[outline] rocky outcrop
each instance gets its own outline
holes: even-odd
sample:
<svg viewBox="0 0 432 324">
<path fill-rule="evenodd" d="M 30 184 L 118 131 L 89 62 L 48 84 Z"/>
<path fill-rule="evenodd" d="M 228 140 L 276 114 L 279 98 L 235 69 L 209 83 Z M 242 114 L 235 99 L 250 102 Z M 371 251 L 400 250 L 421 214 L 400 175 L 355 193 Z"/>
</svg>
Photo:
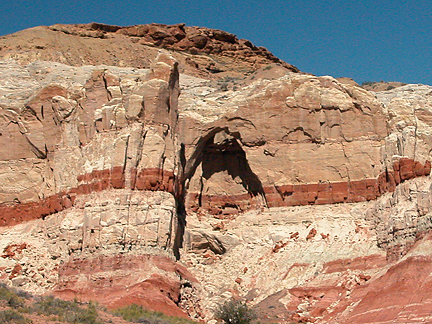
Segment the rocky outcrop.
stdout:
<svg viewBox="0 0 432 324">
<path fill-rule="evenodd" d="M 61 298 L 72 299 L 79 295 L 81 300 L 101 302 L 109 308 L 114 309 L 132 304 L 141 305 L 148 309 L 159 311 L 172 316 L 187 317 L 187 313 L 178 308 L 181 297 L 181 287 L 187 282 L 191 283 L 196 281 L 189 271 L 168 257 L 149 255 L 140 255 L 136 256 L 120 254 L 113 256 L 90 259 L 73 259 L 59 268 L 59 280 L 53 292 Z"/>
<path fill-rule="evenodd" d="M 393 191 L 396 185 L 405 180 L 429 174 L 430 164 L 426 155 L 420 156 L 417 162 L 411 154 L 409 159 L 390 151 L 387 124 L 379 103 L 374 96 L 355 86 L 344 85 L 329 77 L 318 77 L 290 74 L 271 81 L 259 79 L 241 91 L 225 91 L 223 95 L 215 89 L 206 89 L 203 94 L 188 92 L 179 101 L 185 105 L 180 116 L 180 127 L 189 129 L 181 139 L 185 144 L 185 172 L 183 177 L 189 181 L 186 205 L 190 211 L 209 213 L 223 218 L 252 208 L 365 201 L 375 199 L 387 191 Z M 196 110 L 192 102 L 199 100 L 204 105 L 208 102 L 225 112 L 225 116 L 209 122 L 207 115 Z M 392 158 L 382 157 L 381 149 L 386 146 L 386 154 L 391 154 Z"/>
<path fill-rule="evenodd" d="M 11 61 L 4 61 L 3 66 L 7 73 L 27 76 L 27 92 L 15 93 L 13 79 L 5 79 L 0 90 L 1 150 L 0 176 L 2 180 L 0 214 L 3 225 L 31 224 L 32 229 L 19 240 L 27 247 L 20 253 L 5 253 L 0 267 L 2 279 L 26 290 L 38 293 L 53 291 L 66 298 L 80 296 L 84 299 L 98 299 L 107 306 L 121 306 L 119 300 L 137 302 L 156 310 L 164 309 L 172 315 L 187 315 L 177 306 L 181 301 L 180 292 L 184 280 L 191 279 L 174 262 L 173 249 L 175 245 L 177 226 L 174 176 L 176 172 L 178 156 L 175 130 L 178 118 L 177 101 L 179 90 L 177 62 L 165 53 L 160 53 L 150 69 L 140 70 L 100 66 L 72 67 L 50 62 L 37 62 L 24 68 Z M 13 241 L 9 241 L 8 227 L 2 234 L 4 251 L 14 250 Z M 112 295 L 113 291 L 118 291 L 118 300 L 101 298 Z M 120 267 L 108 274 L 105 270 L 116 263 Z M 130 257 L 119 261 L 126 251 Z M 120 280 L 125 276 L 129 277 L 128 283 Z M 122 294 L 117 288 L 127 286 Z M 146 298 L 143 291 L 153 291 Z M 98 262 L 101 268 L 93 268 Z M 71 269 L 79 269 L 75 274 Z"/>
<path fill-rule="evenodd" d="M 74 66 L 93 65 L 104 65 L 143 68 L 149 68 L 159 48 L 169 49 L 175 60 L 179 61 L 181 71 L 193 75 L 197 75 L 209 78 L 242 77 L 254 72 L 258 68 L 273 64 L 278 64 L 286 70 L 298 72 L 297 68 L 279 59 L 264 47 L 254 45 L 250 42 L 225 31 L 199 27 L 190 27 L 183 24 L 172 25 L 154 24 L 123 27 L 113 26 L 97 23 L 72 25 L 57 25 L 46 27 L 37 27 L 19 32 L 17 37 L 0 37 L 0 59 L 12 59 L 26 65 L 38 60 L 58 62 Z"/>
<path fill-rule="evenodd" d="M 406 85 L 406 83 L 398 82 L 388 82 L 380 81 L 378 82 L 363 82 L 361 86 L 365 89 L 369 91 L 379 92 L 391 90 L 396 88 L 401 87 Z"/>
<path fill-rule="evenodd" d="M 200 110 L 194 108 L 182 112 L 181 118 L 192 116 L 213 128 L 206 129 L 207 137 L 197 136 L 189 156 L 199 161 L 189 184 L 189 198 L 192 203 L 190 213 L 197 218 L 192 220 L 190 214 L 185 234 L 186 259 L 196 270 L 198 279 L 211 289 L 206 298 L 209 309 L 221 301 L 220 295 L 242 297 L 258 307 L 261 318 L 271 322 L 285 321 L 330 323 L 341 322 L 359 323 L 374 322 L 414 322 L 419 318 L 428 320 L 427 301 L 424 306 L 417 305 L 410 293 L 394 296 L 396 308 L 389 307 L 391 300 L 397 281 L 415 268 L 421 273 L 427 274 L 428 240 L 423 238 L 430 230 L 430 165 L 429 120 L 424 117 L 430 109 L 430 103 L 425 94 L 431 91 L 429 86 L 407 86 L 379 94 L 387 121 L 381 137 L 372 132 L 347 139 L 343 135 L 334 140 L 322 136 L 323 132 L 307 132 L 321 136 L 297 138 L 297 143 L 273 140 L 279 145 L 272 150 L 268 148 L 272 141 L 262 136 L 260 141 L 247 142 L 242 133 L 252 132 L 255 137 L 262 135 L 255 126 L 254 111 L 268 117 L 265 103 L 241 113 L 247 118 L 225 128 L 218 126 L 219 119 L 209 121 Z M 198 99 L 205 98 L 210 111 L 215 106 L 228 114 L 232 113 L 216 93 L 204 89 L 194 95 Z M 282 118 L 283 114 L 279 110 L 276 127 L 262 127 L 278 134 L 285 129 L 284 121 L 310 122 L 312 113 L 308 114 L 308 119 Z M 320 192 L 318 188 L 324 188 L 321 194 L 331 203 L 350 202 L 354 204 L 327 206 L 316 206 Z M 237 107 L 240 100 L 238 92 L 229 89 L 224 92 L 229 102 L 231 94 L 237 101 L 228 107 Z M 324 160 L 315 160 L 307 147 L 316 145 Z M 335 150 L 339 145 L 344 149 L 343 164 L 338 164 Z M 420 283 L 411 283 L 415 290 L 429 283 L 421 276 Z M 265 185 L 274 170 L 278 171 L 272 186 Z M 309 183 L 314 176 L 326 179 L 326 183 Z M 291 174 L 297 175 L 290 184 L 282 184 Z M 333 168 L 324 169 L 326 159 L 331 159 Z M 275 163 L 277 155 L 285 153 L 281 163 Z M 363 144 L 373 140 L 370 150 L 365 150 Z M 254 159 L 269 159 L 264 163 L 253 163 Z M 299 163 L 306 154 L 310 163 Z M 272 100 L 278 98 L 275 91 L 270 91 Z M 284 206 L 311 204 L 315 206 L 293 207 Z M 290 147 L 295 154 L 286 157 Z M 204 195 L 219 190 L 219 195 Z M 358 190 L 355 194 L 350 190 L 357 185 Z M 297 75 L 293 78 L 314 78 Z M 243 125 L 250 122 L 250 131 Z M 219 175 L 212 183 L 208 180 Z M 198 180 L 193 188 L 194 176 Z M 279 208 L 275 201 L 283 202 Z M 318 105 L 323 113 L 329 113 Z M 264 123 L 265 117 L 256 123 Z M 355 157 L 347 152 L 356 152 Z"/>
<path fill-rule="evenodd" d="M 374 95 L 350 81 L 303 74 L 264 50 L 225 32 L 196 27 L 153 25 L 126 27 L 92 24 L 44 27 L 22 31 L 13 42 L 8 36 L 1 39 L 0 57 L 16 59 L 0 61 L 0 236 L 0 278 L 10 284 L 35 293 L 53 292 L 64 298 L 95 299 L 111 309 L 131 302 L 175 315 L 210 320 L 215 306 L 230 297 L 241 298 L 256 306 L 263 322 L 414 322 L 416 318 L 429 319 L 418 300 L 428 300 L 420 285 L 428 286 L 431 197 L 430 188 L 431 113 L 430 86 L 408 85 Z M 397 296 L 394 304 L 376 294 L 396 296 L 394 287 L 402 276 L 424 297 Z M 421 274 L 419 284 L 404 276 L 418 269 Z M 407 316 L 407 308 L 418 315 Z"/>
<path fill-rule="evenodd" d="M 91 67 L 72 68 L 50 63 L 38 63 L 25 69 L 10 63 L 9 68 L 36 75 L 47 69 L 56 71 L 34 85 L 34 96 L 16 98 L 12 103 L 7 101 L 8 96 L 4 93 L 2 105 L 2 148 L 6 148 L 8 143 L 23 143 L 21 151 L 4 150 L 0 155 L 2 162 L 2 176 L 5 184 L 18 177 L 16 170 L 28 173 L 26 177 L 17 180 L 21 185 L 12 184 L 10 188 L 6 185 L 0 195 L 3 204 L 12 204 L 46 200 L 48 205 L 55 205 L 66 197 L 73 203 L 73 196 L 110 188 L 147 189 L 173 191 L 173 177 L 176 155 L 174 147 L 175 136 L 172 131 L 176 128 L 177 116 L 178 78 L 177 65 L 163 54 L 150 70 L 132 71 L 127 69 L 110 72 L 103 66 L 99 69 Z M 64 69 L 72 69 L 78 77 L 74 80 L 63 74 Z M 152 146 L 153 153 L 150 157 L 143 152 L 143 146 Z M 64 86 L 50 84 L 52 77 Z M 53 207 L 50 213 L 61 210 L 61 207 Z M 61 202 L 62 206 L 67 208 L 71 203 Z"/>
</svg>

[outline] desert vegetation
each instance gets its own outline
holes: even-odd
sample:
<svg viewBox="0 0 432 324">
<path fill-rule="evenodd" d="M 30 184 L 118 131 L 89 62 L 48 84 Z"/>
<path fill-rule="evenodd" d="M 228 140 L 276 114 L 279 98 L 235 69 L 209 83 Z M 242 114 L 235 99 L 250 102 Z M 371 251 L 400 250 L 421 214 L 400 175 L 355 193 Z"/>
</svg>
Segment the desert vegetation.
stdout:
<svg viewBox="0 0 432 324">
<path fill-rule="evenodd" d="M 215 313 L 215 317 L 220 320 L 227 324 L 247 324 L 251 323 L 257 319 L 257 316 L 253 309 L 250 309 L 245 302 L 233 300 L 229 300 L 223 304 L 219 305 Z"/>
<path fill-rule="evenodd" d="M 67 301 L 58 299 L 51 296 L 39 297 L 35 297 L 22 291 L 10 288 L 3 284 L 0 284 L 0 303 L 2 310 L 0 310 L 0 323 L 16 323 L 18 324 L 33 323 L 33 320 L 29 317 L 42 317 L 51 321 L 76 324 L 80 323 L 93 324 L 102 324 L 103 322 L 99 319 L 97 305 L 93 303 L 81 303 L 76 300 L 72 301 Z"/>
<path fill-rule="evenodd" d="M 116 315 L 121 316 L 124 320 L 135 323 L 158 324 L 191 324 L 196 322 L 188 319 L 176 317 L 168 316 L 160 312 L 149 311 L 145 309 L 139 305 L 133 304 L 128 306 L 118 309 L 113 313 Z"/>
<path fill-rule="evenodd" d="M 106 309 L 93 302 L 87 303 L 83 303 L 77 300 L 68 301 L 56 298 L 52 296 L 34 296 L 19 290 L 8 287 L 4 284 L 0 284 L 0 323 L 22 324 L 43 323 L 49 323 L 94 324 L 116 323 L 118 318 L 123 318 L 126 322 L 153 324 L 190 324 L 197 323 L 189 319 L 167 316 L 162 313 L 147 310 L 138 305 L 130 305 L 116 310 L 111 313 L 107 312 Z"/>
</svg>

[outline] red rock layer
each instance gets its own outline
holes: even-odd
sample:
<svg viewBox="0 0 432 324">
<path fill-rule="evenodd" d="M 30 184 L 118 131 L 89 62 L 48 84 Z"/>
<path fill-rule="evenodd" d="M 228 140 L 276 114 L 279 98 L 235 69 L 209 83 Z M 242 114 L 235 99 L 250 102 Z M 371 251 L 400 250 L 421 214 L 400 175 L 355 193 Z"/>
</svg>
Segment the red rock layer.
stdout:
<svg viewBox="0 0 432 324">
<path fill-rule="evenodd" d="M 349 300 L 342 301 L 332 312 L 324 317 L 323 323 L 334 323 L 338 322 L 353 323 L 413 323 L 426 322 L 430 323 L 432 320 L 432 298 L 430 292 L 432 289 L 432 282 L 430 274 L 432 270 L 432 258 L 429 254 L 428 256 L 413 256 L 405 259 L 390 268 L 382 277 L 378 278 L 363 286 L 358 286 L 352 292 Z M 355 304 L 355 307 L 346 312 L 347 306 Z"/>
<path fill-rule="evenodd" d="M 422 255 L 412 255 L 390 264 L 385 255 L 372 255 L 350 259 L 335 260 L 324 264 L 322 275 L 293 288 L 279 292 L 260 303 L 258 309 L 263 310 L 269 322 L 275 322 L 282 318 L 287 322 L 304 323 L 390 323 L 432 323 L 432 278 L 430 274 L 432 270 L 432 254 L 424 254 L 429 248 L 432 237 L 431 231 L 421 234 L 417 242 L 412 246 L 411 251 L 422 251 Z M 274 306 L 283 296 L 284 308 L 275 310 Z M 288 271 L 296 267 L 307 267 L 307 264 L 295 264 Z"/>
<path fill-rule="evenodd" d="M 247 40 L 243 39 L 239 39 L 233 34 L 220 30 L 210 29 L 202 27 L 187 27 L 183 24 L 170 25 L 158 24 L 139 25 L 124 27 L 108 25 L 97 23 L 73 25 L 57 25 L 50 27 L 53 30 L 59 30 L 71 34 L 87 37 L 104 38 L 109 37 L 110 33 L 122 34 L 133 38 L 140 43 L 144 45 L 173 50 L 187 52 L 193 54 L 202 54 L 221 55 L 229 57 L 234 57 L 238 60 L 243 61 L 258 61 L 250 58 L 257 58 L 261 59 L 263 63 L 277 63 L 289 69 L 294 72 L 299 72 L 297 68 L 281 60 L 275 56 L 265 48 L 261 46 L 257 47 Z M 221 72 L 214 66 L 208 66 L 207 71 L 214 73 Z"/>
<path fill-rule="evenodd" d="M 276 207 L 306 205 L 315 205 L 341 203 L 349 203 L 373 200 L 387 192 L 393 192 L 398 184 L 404 181 L 418 177 L 431 174 L 431 163 L 427 161 L 423 164 L 408 158 L 402 158 L 393 164 L 393 170 L 381 173 L 376 179 L 368 179 L 346 182 L 320 183 L 264 187 L 263 190 L 268 207 Z M 202 210 L 218 218 L 224 218 L 252 208 L 256 208 L 260 207 L 262 203 L 257 197 L 253 197 L 249 194 L 225 196 L 205 195 L 201 195 L 197 193 L 189 193 L 187 200 L 187 209 L 196 212 Z"/>
<path fill-rule="evenodd" d="M 409 179 L 430 174 L 431 170 L 431 164 L 428 160 L 424 165 L 417 161 L 406 158 L 402 158 L 395 162 L 392 171 L 383 172 L 377 179 L 369 179 L 347 182 L 290 185 L 267 187 L 263 188 L 266 201 L 268 207 L 274 207 L 351 202 L 361 202 L 375 199 L 385 193 L 394 191 L 397 184 Z M 76 196 L 109 189 L 120 189 L 125 188 L 125 173 L 122 167 L 113 167 L 112 169 L 96 170 L 78 177 L 79 185 L 66 192 L 61 192 L 35 202 L 0 205 L 0 226 L 12 225 L 31 220 L 45 217 L 73 206 Z M 229 217 L 245 210 L 262 207 L 262 201 L 257 197 L 253 197 L 249 194 L 226 196 L 201 196 L 197 193 L 189 193 L 187 199 L 187 210 L 197 212 L 202 210 L 219 218 Z M 140 170 L 132 169 L 130 189 L 137 190 L 163 191 L 174 193 L 174 182 L 175 176 L 172 172 L 154 168 Z"/>
<path fill-rule="evenodd" d="M 185 267 L 164 256 L 138 255 L 123 255 L 103 256 L 92 259 L 74 259 L 62 265 L 59 269 L 59 282 L 55 288 L 54 294 L 64 299 L 72 299 L 77 298 L 84 301 L 96 301 L 111 309 L 122 307 L 133 303 L 141 305 L 150 310 L 159 311 L 172 316 L 178 316 L 187 318 L 187 314 L 177 306 L 180 299 L 181 280 L 187 280 L 191 282 L 198 282 Z"/>
<path fill-rule="evenodd" d="M 384 267 L 388 262 L 387 258 L 382 255 L 371 255 L 367 256 L 351 259 L 341 259 L 325 263 L 323 266 L 323 273 L 331 273 L 357 270 L 364 271 L 371 269 L 374 269 Z"/>
<path fill-rule="evenodd" d="M 104 190 L 112 188 L 115 189 L 121 189 L 125 188 L 125 173 L 122 167 L 114 167 L 111 169 L 99 170 L 95 170 L 92 172 L 78 177 L 77 179 L 80 183 L 78 187 L 71 190 L 72 193 L 79 194 L 87 194 L 92 192 Z M 131 182 L 130 189 L 137 190 L 164 191 L 173 193 L 174 179 L 174 175 L 172 172 L 155 168 L 148 168 L 137 171 L 137 169 L 131 169 Z"/>
<path fill-rule="evenodd" d="M 79 185 L 65 192 L 61 192 L 35 202 L 12 204 L 6 204 L 0 205 L 0 226 L 4 226 L 13 225 L 35 219 L 42 218 L 69 208 L 73 206 L 77 195 L 88 194 L 109 189 L 121 189 L 125 188 L 125 173 L 122 167 L 113 167 L 112 169 L 100 170 L 95 170 L 92 172 L 78 177 Z M 173 193 L 174 175 L 172 172 L 153 168 L 138 170 L 135 169 L 131 170 L 131 189 L 136 190 L 165 191 Z"/>
</svg>

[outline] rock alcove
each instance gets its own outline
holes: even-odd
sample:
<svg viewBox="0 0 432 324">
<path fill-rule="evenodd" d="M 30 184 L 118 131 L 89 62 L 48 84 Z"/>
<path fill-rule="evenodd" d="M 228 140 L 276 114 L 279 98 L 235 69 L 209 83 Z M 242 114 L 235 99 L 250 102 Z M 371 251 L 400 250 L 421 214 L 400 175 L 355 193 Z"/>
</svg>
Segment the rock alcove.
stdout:
<svg viewBox="0 0 432 324">
<path fill-rule="evenodd" d="M 231 133 L 225 129 L 216 131 L 212 132 L 207 136 L 202 138 L 202 142 L 197 147 L 196 158 L 193 169 L 189 171 L 189 181 L 187 186 L 190 191 L 186 198 L 186 210 L 197 212 L 202 211 L 210 214 L 218 218 L 224 218 L 245 210 L 252 206 L 266 205 L 266 200 L 262 184 L 260 180 L 250 167 L 246 154 L 241 145 L 239 133 Z"/>
</svg>

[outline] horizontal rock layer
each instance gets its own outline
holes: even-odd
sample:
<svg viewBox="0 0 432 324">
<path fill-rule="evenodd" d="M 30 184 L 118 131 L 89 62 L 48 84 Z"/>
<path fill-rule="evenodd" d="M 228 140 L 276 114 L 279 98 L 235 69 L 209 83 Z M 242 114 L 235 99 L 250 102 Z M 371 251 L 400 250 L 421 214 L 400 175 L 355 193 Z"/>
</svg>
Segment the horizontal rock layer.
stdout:
<svg viewBox="0 0 432 324">
<path fill-rule="evenodd" d="M 338 182 L 307 184 L 274 186 L 270 187 L 263 187 L 264 201 L 258 197 L 251 194 L 233 195 L 222 195 L 218 196 L 210 195 L 205 195 L 198 193 L 189 193 L 187 197 L 187 209 L 193 212 L 208 213 L 219 218 L 229 217 L 248 210 L 252 208 L 293 206 L 306 205 L 314 205 L 344 203 L 350 203 L 374 200 L 385 193 L 394 191 L 397 185 L 404 181 L 418 177 L 427 176 L 431 173 L 431 163 L 427 161 L 423 164 L 408 158 L 402 158 L 394 163 L 393 170 L 381 173 L 377 179 L 369 179 L 346 182 Z"/>
<path fill-rule="evenodd" d="M 53 292 L 56 296 L 66 299 L 73 299 L 79 297 L 83 301 L 97 301 L 111 310 L 133 304 L 141 305 L 148 309 L 165 313 L 172 316 L 187 317 L 187 313 L 178 307 L 181 297 L 182 284 L 197 281 L 186 268 L 164 256 L 144 255 L 124 255 L 120 254 L 106 257 L 102 256 L 90 259 L 73 259 L 59 267 L 59 280 Z"/>
<path fill-rule="evenodd" d="M 405 157 L 394 163 L 394 171 L 383 173 L 376 179 L 371 179 L 348 182 L 276 186 L 263 188 L 266 207 L 275 207 L 358 202 L 372 200 L 387 192 L 393 192 L 396 185 L 406 180 L 421 176 L 429 175 L 431 171 L 431 164 L 428 160 L 424 166 L 419 162 Z M 78 177 L 79 186 L 65 192 L 61 192 L 37 202 L 21 203 L 10 205 L 0 205 L 0 226 L 14 225 L 22 222 L 45 217 L 63 210 L 72 207 L 77 195 L 87 194 L 104 190 L 125 188 L 125 173 L 122 167 L 115 167 L 110 170 L 95 170 L 90 173 Z M 210 196 L 195 194 L 189 194 L 187 198 L 187 209 L 191 211 L 208 213 L 217 217 L 228 217 L 245 211 L 251 208 L 261 208 L 263 201 L 248 194 L 231 196 Z M 165 191 L 174 194 L 174 184 L 175 176 L 172 172 L 153 168 L 154 169 L 130 170 L 131 184 L 131 189 L 136 190 Z M 199 201 L 200 205 L 195 202 Z"/>
<path fill-rule="evenodd" d="M 122 167 L 115 167 L 109 170 L 95 170 L 87 174 L 78 177 L 79 186 L 71 189 L 65 192 L 61 192 L 38 201 L 25 203 L 9 204 L 0 204 L 0 226 L 14 225 L 23 222 L 44 217 L 64 210 L 73 206 L 77 195 L 83 195 L 104 190 L 117 189 L 121 189 L 125 188 L 125 172 Z M 174 173 L 167 171 L 153 168 L 140 170 L 130 169 L 130 176 L 133 180 L 131 184 L 131 189 L 136 190 L 165 191 L 170 193 L 174 193 L 173 189 L 174 183 Z"/>
</svg>

